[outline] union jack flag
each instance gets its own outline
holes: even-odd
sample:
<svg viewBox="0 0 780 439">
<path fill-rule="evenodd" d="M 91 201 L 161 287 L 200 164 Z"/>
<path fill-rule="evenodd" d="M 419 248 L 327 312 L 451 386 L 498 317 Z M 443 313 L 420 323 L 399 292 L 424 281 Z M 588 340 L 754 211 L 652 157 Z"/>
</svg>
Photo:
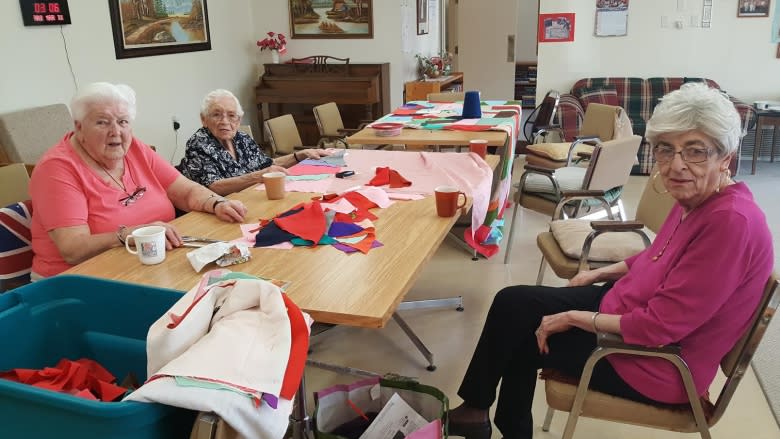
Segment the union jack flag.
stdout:
<svg viewBox="0 0 780 439">
<path fill-rule="evenodd" d="M 14 279 L 20 277 L 30 277 L 33 254 L 31 246 L 31 229 L 32 205 L 31 201 L 27 200 L 0 209 L 0 279 Z"/>
</svg>

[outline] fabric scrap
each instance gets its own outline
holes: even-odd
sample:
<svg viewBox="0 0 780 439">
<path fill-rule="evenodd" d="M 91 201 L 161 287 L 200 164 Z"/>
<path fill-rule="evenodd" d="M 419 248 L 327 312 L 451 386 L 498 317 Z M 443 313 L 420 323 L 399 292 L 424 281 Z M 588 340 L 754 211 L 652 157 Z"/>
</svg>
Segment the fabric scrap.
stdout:
<svg viewBox="0 0 780 439">
<path fill-rule="evenodd" d="M 331 237 L 342 237 L 352 235 L 363 231 L 363 228 L 353 223 L 349 222 L 344 222 L 334 221 L 328 231 L 327 235 Z"/>
<path fill-rule="evenodd" d="M 398 188 L 411 186 L 413 184 L 398 173 L 398 171 L 388 167 L 377 167 L 375 177 L 368 182 L 367 184 L 371 186 L 378 186 L 389 185 L 390 188 Z"/>
<path fill-rule="evenodd" d="M 289 175 L 295 176 L 306 175 L 331 174 L 335 174 L 341 170 L 337 167 L 319 166 L 305 165 L 301 164 L 297 164 L 291 167 L 287 171 Z"/>
<path fill-rule="evenodd" d="M 59 361 L 55 367 L 46 367 L 42 369 L 14 369 L 4 372 L 0 372 L 0 378 L 62 393 L 70 394 L 78 397 L 106 402 L 114 401 L 126 393 L 126 389 L 115 384 L 116 378 L 106 369 L 94 360 L 83 358 L 74 361 L 64 358 Z"/>
<path fill-rule="evenodd" d="M 355 253 L 359 251 L 358 249 L 349 246 L 344 244 L 336 243 L 338 244 L 333 244 L 333 247 L 348 254 Z M 374 240 L 371 245 L 371 249 L 381 247 L 384 245 L 381 242 Z"/>
<path fill-rule="evenodd" d="M 276 217 L 274 221 L 281 229 L 303 239 L 314 242 L 318 242 L 325 232 L 325 220 L 324 213 L 319 202 L 313 201 L 302 206 L 302 210 L 291 215 Z"/>
</svg>

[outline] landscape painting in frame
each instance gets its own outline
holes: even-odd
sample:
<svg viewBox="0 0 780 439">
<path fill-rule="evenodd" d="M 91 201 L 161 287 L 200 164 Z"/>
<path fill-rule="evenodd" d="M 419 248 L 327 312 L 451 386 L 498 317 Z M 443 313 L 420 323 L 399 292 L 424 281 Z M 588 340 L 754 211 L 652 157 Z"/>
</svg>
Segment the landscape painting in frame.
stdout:
<svg viewBox="0 0 780 439">
<path fill-rule="evenodd" d="M 288 0 L 289 2 L 292 38 L 373 38 L 373 15 L 372 0 Z"/>
<path fill-rule="evenodd" d="M 206 50 L 211 49 L 206 0 L 108 0 L 117 59 Z"/>
</svg>

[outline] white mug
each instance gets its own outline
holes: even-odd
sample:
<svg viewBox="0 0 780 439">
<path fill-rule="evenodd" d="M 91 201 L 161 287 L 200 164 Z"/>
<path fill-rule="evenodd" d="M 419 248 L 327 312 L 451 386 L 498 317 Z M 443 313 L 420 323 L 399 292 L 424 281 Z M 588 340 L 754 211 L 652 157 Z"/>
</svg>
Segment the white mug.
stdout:
<svg viewBox="0 0 780 439">
<path fill-rule="evenodd" d="M 133 254 L 137 254 L 141 263 L 147 265 L 152 265 L 160 263 L 165 259 L 166 243 L 166 228 L 162 226 L 147 226 L 135 230 L 126 238 L 125 243 L 127 251 Z M 131 239 L 135 244 L 135 249 L 130 248 Z"/>
</svg>

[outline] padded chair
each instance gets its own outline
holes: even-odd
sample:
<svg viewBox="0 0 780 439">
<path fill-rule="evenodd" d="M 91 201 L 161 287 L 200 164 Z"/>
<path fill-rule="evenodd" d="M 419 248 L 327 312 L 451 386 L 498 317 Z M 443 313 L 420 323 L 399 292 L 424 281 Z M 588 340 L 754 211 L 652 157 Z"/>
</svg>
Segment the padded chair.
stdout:
<svg viewBox="0 0 780 439">
<path fill-rule="evenodd" d="M 573 141 L 561 143 L 539 143 L 527 146 L 526 160 L 528 164 L 550 168 L 557 168 L 571 165 L 572 157 L 576 157 L 579 152 L 590 152 L 596 143 L 603 142 L 633 135 L 630 121 L 625 111 L 620 107 L 593 103 L 588 105 L 579 134 Z M 550 128 L 547 132 L 557 132 L 560 138 L 564 138 L 561 128 Z"/>
<path fill-rule="evenodd" d="M 509 263 L 518 209 L 522 207 L 553 216 L 559 202 L 566 196 L 571 200 L 562 208 L 563 217 L 577 217 L 588 208 L 603 208 L 610 219 L 614 219 L 613 210 L 616 208 L 621 219 L 625 217 L 621 199 L 622 187 L 627 181 L 641 142 L 641 136 L 631 136 L 597 144 L 590 157 L 588 168 L 572 166 L 555 169 L 545 168 L 532 165 L 525 165 L 525 171 L 516 187 L 514 211 L 508 239 L 509 247 L 506 249 L 504 263 Z"/>
<path fill-rule="evenodd" d="M 362 123 L 357 129 L 349 129 L 345 128 L 338 106 L 334 101 L 313 107 L 313 111 L 320 136 L 317 146 L 322 148 L 327 146 L 327 142 L 336 146 L 340 145 L 344 148 L 349 148 L 346 137 L 359 131 L 365 127 L 368 123 Z"/>
<path fill-rule="evenodd" d="M 238 131 L 243 132 L 250 136 L 250 137 L 254 138 L 252 131 L 252 129 L 250 125 L 241 125 L 238 127 Z"/>
<path fill-rule="evenodd" d="M 537 245 L 542 254 L 542 258 L 536 284 L 541 285 L 548 264 L 559 278 L 570 279 L 580 271 L 599 267 L 622 261 L 648 246 L 663 223 L 675 202 L 674 198 L 667 193 L 659 193 L 652 188 L 652 179 L 648 179 L 638 204 L 634 221 L 592 221 L 581 219 L 559 219 L 562 214 L 562 207 L 569 201 L 565 197 L 559 203 L 550 226 L 550 231 L 540 233 L 537 237 Z"/>
<path fill-rule="evenodd" d="M 427 101 L 436 102 L 441 102 L 448 103 L 462 101 L 465 99 L 465 92 L 440 92 L 436 93 L 429 93 L 427 96 Z"/>
<path fill-rule="evenodd" d="M 0 114 L 0 163 L 24 163 L 31 169 L 45 151 L 54 145 L 69 131 L 73 129 L 73 122 L 68 107 L 64 104 L 51 105 L 20 110 L 8 113 Z"/>
<path fill-rule="evenodd" d="M 746 332 L 720 362 L 720 366 L 726 380 L 714 405 L 706 398 L 698 396 L 688 367 L 680 356 L 681 348 L 677 345 L 662 346 L 658 348 L 625 344 L 619 336 L 612 334 L 597 334 L 598 345 L 587 361 L 578 385 L 572 383 L 572 378 L 563 376 L 553 371 L 544 370 L 546 398 L 549 408 L 542 429 L 548 432 L 555 410 L 570 412 L 562 439 L 572 439 L 579 416 L 582 416 L 679 432 L 699 433 L 701 437 L 707 439 L 711 437 L 709 429 L 718 422 L 727 408 L 780 302 L 780 297 L 777 293 L 778 285 L 777 276 L 773 274 L 765 285 L 762 298 Z M 587 389 L 593 368 L 598 361 L 611 354 L 643 356 L 661 358 L 674 364 L 680 373 L 689 398 L 688 405 L 647 404 L 624 399 Z"/>
<path fill-rule="evenodd" d="M 273 155 L 278 156 L 291 154 L 298 150 L 306 149 L 307 147 L 303 146 L 296 124 L 292 115 L 288 114 L 264 121 L 264 127 L 272 148 Z"/>
<path fill-rule="evenodd" d="M 28 190 L 29 184 L 29 177 L 28 172 L 24 164 L 20 163 L 14 163 L 6 166 L 0 165 L 0 206 L 5 206 L 9 204 L 29 199 L 30 198 Z"/>
<path fill-rule="evenodd" d="M 0 293 L 30 282 L 30 277 L 33 254 L 31 246 L 31 231 L 32 203 L 29 199 L 22 202 L 13 203 L 0 209 Z"/>
<path fill-rule="evenodd" d="M 546 94 L 539 105 L 532 112 L 524 124 L 523 129 L 523 134 L 529 144 L 540 143 L 546 143 L 548 135 L 554 132 L 561 132 L 560 126 L 555 123 L 560 98 L 560 94 L 555 90 L 549 90 Z M 560 133 L 556 138 L 562 140 Z"/>
</svg>

